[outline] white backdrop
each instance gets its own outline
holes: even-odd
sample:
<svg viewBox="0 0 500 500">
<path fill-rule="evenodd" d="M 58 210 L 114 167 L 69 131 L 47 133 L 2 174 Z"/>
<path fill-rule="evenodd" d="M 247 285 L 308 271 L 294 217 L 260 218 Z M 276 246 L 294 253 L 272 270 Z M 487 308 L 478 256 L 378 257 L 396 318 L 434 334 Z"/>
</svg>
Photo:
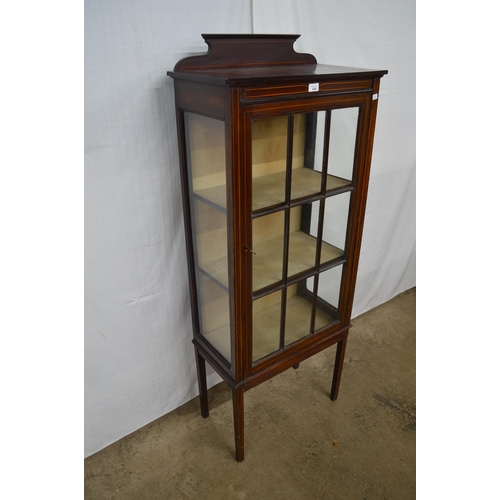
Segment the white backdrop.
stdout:
<svg viewBox="0 0 500 500">
<path fill-rule="evenodd" d="M 382 80 L 366 220 L 354 310 L 356 316 L 415 285 L 415 6 L 412 0 L 307 0 L 257 0 L 253 1 L 203 0 L 85 0 L 85 457 L 90 455 L 195 397 L 198 393 L 194 363 L 178 168 L 173 86 L 166 74 L 182 56 L 207 50 L 200 33 L 301 33 L 295 47 L 297 51 L 314 53 L 319 62 L 390 70 Z M 210 371 L 209 385 L 221 380 Z"/>
</svg>

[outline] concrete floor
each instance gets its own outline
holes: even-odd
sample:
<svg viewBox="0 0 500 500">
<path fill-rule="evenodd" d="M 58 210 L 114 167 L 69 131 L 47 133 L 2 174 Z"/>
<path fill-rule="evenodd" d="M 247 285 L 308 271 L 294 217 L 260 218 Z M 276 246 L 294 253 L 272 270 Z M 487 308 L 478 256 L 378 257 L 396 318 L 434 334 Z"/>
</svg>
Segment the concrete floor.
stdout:
<svg viewBox="0 0 500 500">
<path fill-rule="evenodd" d="M 416 420 L 415 397 L 415 325 L 416 289 L 411 289 L 354 320 L 349 339 L 338 400 L 334 403 L 328 398 L 336 346 L 332 347 L 303 362 L 297 370 L 291 369 L 245 393 L 245 461 L 240 463 L 235 462 L 231 394 L 223 382 L 209 390 L 210 416 L 206 419 L 201 418 L 197 398 L 85 460 L 85 498 L 89 500 L 122 499 L 146 500 L 169 499 L 259 500 L 306 499 L 395 499 L 415 499 L 415 442 Z"/>
</svg>

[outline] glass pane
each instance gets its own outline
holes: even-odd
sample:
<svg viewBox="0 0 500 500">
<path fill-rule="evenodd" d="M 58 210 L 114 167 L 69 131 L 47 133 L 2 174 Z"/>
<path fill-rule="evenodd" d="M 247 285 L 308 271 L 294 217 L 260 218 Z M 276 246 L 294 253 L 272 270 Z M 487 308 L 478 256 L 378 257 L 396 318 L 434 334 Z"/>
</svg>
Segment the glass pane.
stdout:
<svg viewBox="0 0 500 500">
<path fill-rule="evenodd" d="M 305 196 L 309 196 L 320 193 L 321 189 L 321 173 L 323 157 L 324 129 L 325 111 L 299 114 L 294 115 L 294 126 L 293 149 L 291 199 L 295 200 Z"/>
<path fill-rule="evenodd" d="M 225 137 L 224 122 L 192 113 L 185 113 L 187 153 L 188 165 L 193 191 L 198 195 L 222 208 L 226 208 Z"/>
<path fill-rule="evenodd" d="M 340 318 L 338 313 L 340 290 L 343 266 L 339 265 L 319 274 L 318 293 L 316 303 L 315 332 L 329 324 L 338 323 Z"/>
<path fill-rule="evenodd" d="M 253 301 L 253 345 L 252 360 L 255 361 L 276 351 L 279 350 L 280 342 L 281 308 L 281 301 L 282 291 L 277 291 Z"/>
<path fill-rule="evenodd" d="M 186 150 L 190 188 L 191 223 L 194 249 L 195 272 L 198 303 L 198 315 L 201 333 L 230 363 L 231 358 L 230 343 L 231 328 L 230 323 L 230 304 L 228 292 L 229 285 L 228 264 L 228 249 L 226 203 L 226 189 L 224 131 L 224 122 L 191 113 L 185 113 L 186 135 Z"/>
<path fill-rule="evenodd" d="M 313 279 L 299 281 L 294 285 L 287 287 L 287 296 L 285 326 L 285 345 L 290 344 L 310 334 L 312 313 L 312 299 L 313 295 L 312 286 Z"/>
<path fill-rule="evenodd" d="M 284 211 L 280 211 L 272 214 L 253 219 L 252 224 L 252 246 L 253 290 L 255 291 L 282 280 L 283 274 L 284 223 Z"/>
<path fill-rule="evenodd" d="M 315 202 L 295 207 L 290 210 L 290 235 L 289 244 L 288 275 L 289 277 L 315 267 L 316 260 L 318 221 L 318 216 L 313 221 L 311 216 L 313 212 L 317 213 L 319 209 L 320 201 Z"/>
<path fill-rule="evenodd" d="M 202 271 L 209 275 L 227 289 L 228 287 L 228 268 L 227 245 L 227 218 L 225 213 L 202 201 L 194 199 L 192 204 L 193 208 L 193 232 L 195 247 L 195 259 L 196 263 Z"/>
<path fill-rule="evenodd" d="M 197 282 L 201 329 L 203 335 L 224 357 L 229 362 L 231 362 L 229 302 L 228 293 L 217 284 L 202 273 L 197 273 Z"/>
<path fill-rule="evenodd" d="M 328 167 L 328 174 L 351 181 L 353 171 L 355 147 L 359 112 L 359 107 L 349 108 L 335 109 L 331 111 L 330 136 Z"/>
<path fill-rule="evenodd" d="M 252 123 L 252 209 L 254 210 L 279 204 L 285 202 L 285 175 L 287 150 L 288 116 L 279 116 L 270 118 L 256 119 Z"/>
<path fill-rule="evenodd" d="M 325 203 L 325 210 L 323 230 L 323 241 L 321 251 L 321 257 L 320 262 L 322 264 L 344 255 L 348 217 L 351 193 L 347 192 L 326 198 Z"/>
</svg>

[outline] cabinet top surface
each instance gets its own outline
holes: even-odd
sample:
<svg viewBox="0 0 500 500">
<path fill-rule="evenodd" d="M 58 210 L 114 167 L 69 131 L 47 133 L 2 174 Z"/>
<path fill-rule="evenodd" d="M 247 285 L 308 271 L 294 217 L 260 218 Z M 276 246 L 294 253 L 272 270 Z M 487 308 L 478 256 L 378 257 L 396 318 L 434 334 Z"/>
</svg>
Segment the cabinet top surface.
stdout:
<svg viewBox="0 0 500 500">
<path fill-rule="evenodd" d="M 204 54 L 184 58 L 177 63 L 173 71 L 166 73 L 173 78 L 189 80 L 221 85 L 243 85 L 275 82 L 320 80 L 354 78 L 369 78 L 382 77 L 388 71 L 319 64 L 312 54 L 297 53 L 293 48 L 294 41 L 301 35 L 202 35 L 209 47 L 209 51 Z"/>
</svg>

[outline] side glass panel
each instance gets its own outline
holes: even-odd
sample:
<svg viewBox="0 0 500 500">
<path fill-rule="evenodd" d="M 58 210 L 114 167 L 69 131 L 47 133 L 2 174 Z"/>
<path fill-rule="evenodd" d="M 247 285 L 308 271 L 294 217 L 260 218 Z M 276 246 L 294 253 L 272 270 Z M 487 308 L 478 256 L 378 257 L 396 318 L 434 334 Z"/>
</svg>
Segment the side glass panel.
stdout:
<svg viewBox="0 0 500 500">
<path fill-rule="evenodd" d="M 198 297 L 201 327 L 203 335 L 224 357 L 229 363 L 231 360 L 229 300 L 227 292 L 216 283 L 202 273 L 198 273 L 197 278 Z"/>
<path fill-rule="evenodd" d="M 339 299 L 343 266 L 339 265 L 319 274 L 317 295 L 316 299 L 315 332 L 330 324 L 340 322 L 338 308 L 339 310 Z"/>
<path fill-rule="evenodd" d="M 231 330 L 230 323 L 227 222 L 226 203 L 226 188 L 225 131 L 224 122 L 191 113 L 185 113 L 186 150 L 190 191 L 191 223 L 194 251 L 195 271 L 200 332 L 219 352 L 229 363 L 231 362 L 230 341 Z"/>
<path fill-rule="evenodd" d="M 355 149 L 359 111 L 359 107 L 351 107 L 349 108 L 335 109 L 331 111 L 328 164 L 328 174 L 347 180 L 352 181 Z"/>
<path fill-rule="evenodd" d="M 351 193 L 346 192 L 326 198 L 325 205 L 324 219 L 320 263 L 324 264 L 341 256 L 344 254 Z"/>
<path fill-rule="evenodd" d="M 185 113 L 187 153 L 193 191 L 207 202 L 211 202 L 224 209 L 226 208 L 226 182 L 225 143 L 224 122 L 192 113 Z"/>
</svg>

